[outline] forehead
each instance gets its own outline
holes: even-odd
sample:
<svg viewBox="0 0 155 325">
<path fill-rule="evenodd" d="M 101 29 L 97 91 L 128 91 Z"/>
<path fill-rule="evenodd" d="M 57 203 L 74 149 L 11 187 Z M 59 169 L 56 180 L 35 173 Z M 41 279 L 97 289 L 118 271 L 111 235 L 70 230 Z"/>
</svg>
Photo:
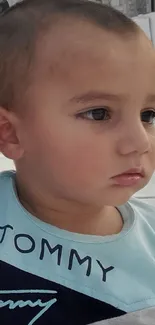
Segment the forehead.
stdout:
<svg viewBox="0 0 155 325">
<path fill-rule="evenodd" d="M 149 91 L 154 90 L 155 80 L 155 52 L 150 42 L 142 32 L 135 34 L 128 34 L 126 36 L 120 36 L 114 33 L 108 32 L 97 26 L 84 20 L 79 22 L 71 19 L 66 19 L 63 25 L 60 24 L 54 28 L 38 42 L 37 46 L 36 63 L 36 74 L 38 82 L 41 76 L 42 80 L 47 79 L 56 85 L 66 87 L 66 91 L 81 90 L 97 87 L 99 91 L 106 87 L 108 91 L 120 92 L 122 87 L 124 91 L 135 90 L 135 84 L 137 88 L 137 92 L 142 90 Z"/>
</svg>

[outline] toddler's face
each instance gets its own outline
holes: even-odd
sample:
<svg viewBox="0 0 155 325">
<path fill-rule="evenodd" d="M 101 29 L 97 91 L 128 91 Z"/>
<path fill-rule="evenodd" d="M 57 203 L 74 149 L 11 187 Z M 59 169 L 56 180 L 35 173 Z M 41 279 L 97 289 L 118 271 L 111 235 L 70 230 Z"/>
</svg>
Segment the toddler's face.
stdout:
<svg viewBox="0 0 155 325">
<path fill-rule="evenodd" d="M 32 179 L 36 179 L 56 195 L 73 200 L 82 202 L 111 205 L 119 205 L 126 201 L 149 181 L 155 167 L 155 112 L 155 73 L 155 54 L 149 42 L 144 35 L 134 36 L 127 36 L 125 40 L 120 38 L 86 22 L 75 23 L 70 21 L 62 28 L 61 26 L 56 28 L 53 41 L 53 32 L 43 39 L 38 47 L 33 85 L 29 92 L 28 103 L 29 107 L 25 117 L 21 122 L 21 139 L 25 152 L 21 163 Z M 125 187 L 116 185 L 112 177 L 138 166 L 142 166 L 145 170 L 145 177 L 134 185 Z"/>
</svg>

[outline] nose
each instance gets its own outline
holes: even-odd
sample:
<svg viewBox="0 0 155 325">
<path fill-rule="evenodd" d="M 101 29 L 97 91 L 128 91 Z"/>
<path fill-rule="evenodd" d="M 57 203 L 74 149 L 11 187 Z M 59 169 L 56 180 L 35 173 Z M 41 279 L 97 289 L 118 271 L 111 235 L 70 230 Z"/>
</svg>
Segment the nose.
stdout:
<svg viewBox="0 0 155 325">
<path fill-rule="evenodd" d="M 150 151 L 151 146 L 149 134 L 140 120 L 138 123 L 134 123 L 132 119 L 132 124 L 127 123 L 122 126 L 119 130 L 120 134 L 120 137 L 118 143 L 118 148 L 119 154 L 124 155 L 128 155 L 134 153 L 138 153 L 136 154 L 141 155 Z"/>
</svg>

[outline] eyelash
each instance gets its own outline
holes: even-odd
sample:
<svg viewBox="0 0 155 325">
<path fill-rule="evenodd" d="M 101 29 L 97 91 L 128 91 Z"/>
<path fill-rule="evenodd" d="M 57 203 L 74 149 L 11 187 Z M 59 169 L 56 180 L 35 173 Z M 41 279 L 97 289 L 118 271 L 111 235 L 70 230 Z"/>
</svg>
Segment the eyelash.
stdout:
<svg viewBox="0 0 155 325">
<path fill-rule="evenodd" d="M 151 119 L 152 117 L 152 122 L 148 122 L 144 121 L 146 123 L 150 124 L 154 124 L 155 126 L 155 110 L 152 109 L 142 112 L 141 117 L 143 114 L 146 118 L 148 113 L 149 115 L 149 112 L 151 116 L 152 114 Z"/>
<path fill-rule="evenodd" d="M 91 109 L 83 113 L 79 113 L 77 117 L 90 121 L 95 122 L 101 122 L 101 121 L 105 122 L 109 120 L 110 119 L 110 110 L 107 108 L 94 108 L 96 109 Z M 150 124 L 155 124 L 155 111 L 154 109 L 150 109 L 141 113 L 141 118 L 142 122 Z M 150 118 L 151 116 L 152 121 L 146 121 L 142 119 L 146 118 L 144 119 Z M 95 115 L 93 118 L 93 114 L 95 114 L 97 113 L 96 119 L 95 120 Z M 92 114 L 92 118 L 88 117 L 89 114 Z M 104 118 L 108 115 L 109 116 L 108 118 Z"/>
<path fill-rule="evenodd" d="M 100 107 L 102 108 L 97 108 L 91 109 L 89 110 L 78 114 L 78 117 L 86 120 L 97 122 L 106 121 L 110 119 L 110 110 L 108 108 L 104 108 Z M 92 114 L 92 118 L 88 117 L 89 113 L 90 115 L 91 113 L 95 113 L 96 115 L 96 112 L 99 118 L 95 119 L 95 116 L 94 119 Z M 106 112 L 106 116 L 108 113 L 109 118 L 104 119 L 105 114 Z M 102 115 L 103 113 L 103 116 Z"/>
</svg>

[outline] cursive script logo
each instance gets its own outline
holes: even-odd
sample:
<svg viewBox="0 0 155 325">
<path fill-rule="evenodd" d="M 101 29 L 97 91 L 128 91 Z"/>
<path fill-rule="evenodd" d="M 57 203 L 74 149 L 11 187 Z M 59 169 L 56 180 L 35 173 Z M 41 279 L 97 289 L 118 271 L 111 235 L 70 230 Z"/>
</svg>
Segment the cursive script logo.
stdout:
<svg viewBox="0 0 155 325">
<path fill-rule="evenodd" d="M 26 295 L 29 294 L 29 295 L 38 294 L 40 295 L 47 294 L 45 295 L 49 294 L 50 298 L 50 299 L 45 302 L 42 302 L 41 298 L 36 301 L 26 300 L 27 301 L 20 300 L 16 301 L 10 300 L 10 299 L 6 301 L 0 300 L 0 308 L 2 308 L 8 306 L 10 310 L 12 310 L 18 307 L 21 308 L 28 306 L 32 308 L 39 307 L 41 308 L 41 311 L 26 325 L 33 325 L 42 315 L 46 313 L 46 311 L 50 309 L 50 307 L 56 303 L 57 299 L 54 297 L 51 298 L 51 294 L 52 296 L 58 293 L 56 291 L 46 290 L 4 290 L 0 290 L 0 296 L 3 295 L 10 295 L 17 294 L 21 295 L 22 294 Z"/>
</svg>

